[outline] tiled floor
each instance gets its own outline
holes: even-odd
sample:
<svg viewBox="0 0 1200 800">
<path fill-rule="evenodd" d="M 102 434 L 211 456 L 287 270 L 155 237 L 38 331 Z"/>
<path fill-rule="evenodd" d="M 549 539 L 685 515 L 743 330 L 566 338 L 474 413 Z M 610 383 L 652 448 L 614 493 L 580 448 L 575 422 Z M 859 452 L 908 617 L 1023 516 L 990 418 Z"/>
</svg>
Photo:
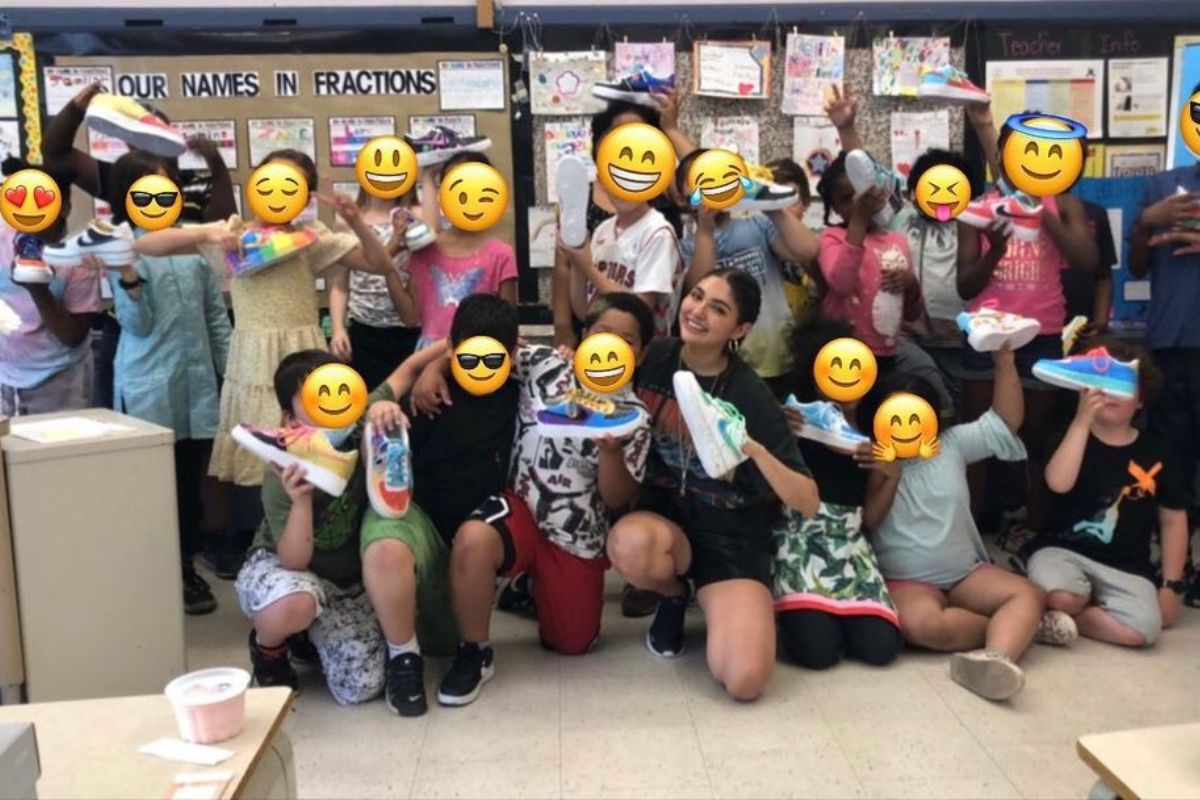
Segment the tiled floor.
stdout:
<svg viewBox="0 0 1200 800">
<path fill-rule="evenodd" d="M 381 700 L 354 709 L 335 706 L 316 673 L 302 676 L 303 692 L 288 728 L 295 747 L 300 797 L 479 798 L 791 798 L 795 797 L 1084 798 L 1095 779 L 1074 753 L 1074 741 L 1084 733 L 1200 720 L 1200 611 L 1185 609 L 1183 621 L 1148 652 L 1135 652 L 1084 641 L 1066 651 L 1035 645 L 1024 661 L 1028 687 L 1008 705 L 980 700 L 949 681 L 945 656 L 911 652 L 884 670 L 848 663 L 819 674 L 781 663 L 766 695 L 752 706 L 729 701 L 709 677 L 704 664 L 701 614 L 690 614 L 689 654 L 668 663 L 651 657 L 642 645 L 647 621 L 622 619 L 616 600 L 618 588 L 610 573 L 610 598 L 599 648 L 584 657 L 564 658 L 540 650 L 533 622 L 497 613 L 493 627 L 498 673 L 475 704 L 462 709 L 442 709 L 432 698 L 446 660 L 432 659 L 426 664 L 431 711 L 415 721 L 390 715 Z M 245 629 L 229 584 L 212 579 L 222 606 L 215 615 L 188 620 L 189 666 L 246 665 Z"/>
</svg>

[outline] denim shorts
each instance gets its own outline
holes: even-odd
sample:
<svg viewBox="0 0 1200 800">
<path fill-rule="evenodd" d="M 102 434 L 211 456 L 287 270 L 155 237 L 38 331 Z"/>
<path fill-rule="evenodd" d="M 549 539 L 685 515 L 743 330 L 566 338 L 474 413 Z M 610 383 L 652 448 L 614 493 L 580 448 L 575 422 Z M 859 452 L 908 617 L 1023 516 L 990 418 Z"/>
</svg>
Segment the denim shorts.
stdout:
<svg viewBox="0 0 1200 800">
<path fill-rule="evenodd" d="M 1014 352 L 1017 370 L 1024 388 L 1036 390 L 1051 390 L 1056 388 L 1035 378 L 1032 373 L 1034 363 L 1042 359 L 1063 359 L 1062 340 L 1059 334 L 1038 335 L 1023 347 Z M 962 350 L 962 380 L 967 381 L 991 381 L 994 376 L 994 367 L 992 353 L 979 353 L 966 344 Z"/>
</svg>

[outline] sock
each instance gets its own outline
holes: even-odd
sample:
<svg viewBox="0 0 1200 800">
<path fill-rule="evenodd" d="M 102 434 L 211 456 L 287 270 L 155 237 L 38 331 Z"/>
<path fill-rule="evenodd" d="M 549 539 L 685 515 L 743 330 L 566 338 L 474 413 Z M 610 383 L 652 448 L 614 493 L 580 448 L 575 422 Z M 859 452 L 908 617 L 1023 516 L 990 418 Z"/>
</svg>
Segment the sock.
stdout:
<svg viewBox="0 0 1200 800">
<path fill-rule="evenodd" d="M 417 638 L 415 634 L 406 642 L 398 645 L 388 641 L 387 644 L 389 660 L 403 654 L 410 653 L 420 655 L 420 649 Z"/>
<path fill-rule="evenodd" d="M 255 637 L 255 644 L 260 653 L 266 657 L 272 659 L 285 657 L 287 654 L 287 645 L 285 641 L 276 646 L 270 647 L 265 646 L 260 642 L 256 632 Z"/>
</svg>

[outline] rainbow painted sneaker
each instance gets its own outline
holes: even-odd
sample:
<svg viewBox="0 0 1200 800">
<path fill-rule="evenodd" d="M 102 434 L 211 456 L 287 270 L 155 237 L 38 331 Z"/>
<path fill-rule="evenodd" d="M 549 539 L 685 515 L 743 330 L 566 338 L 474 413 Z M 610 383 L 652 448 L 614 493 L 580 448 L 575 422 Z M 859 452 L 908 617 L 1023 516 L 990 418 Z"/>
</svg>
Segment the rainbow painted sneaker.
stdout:
<svg viewBox="0 0 1200 800">
<path fill-rule="evenodd" d="M 297 463 L 305 469 L 305 479 L 315 487 L 334 497 L 342 495 L 357 464 L 358 451 L 342 452 L 335 449 L 321 429 L 304 426 L 270 429 L 238 424 L 231 432 L 233 440 L 259 458 L 282 469 Z"/>
<path fill-rule="evenodd" d="M 382 431 L 369 422 L 365 425 L 364 434 L 367 450 L 367 492 L 372 508 L 383 518 L 394 519 L 404 517 L 409 508 L 412 492 L 411 460 L 407 432 L 401 425 L 389 431 Z"/>
<path fill-rule="evenodd" d="M 1112 358 L 1106 348 L 1100 346 L 1081 355 L 1071 356 L 1058 360 L 1042 359 L 1034 364 L 1032 371 L 1034 376 L 1046 383 L 1068 389 L 1077 390 L 1097 389 L 1112 396 L 1129 399 L 1136 397 L 1138 389 L 1138 361 L 1124 362 Z"/>
<path fill-rule="evenodd" d="M 164 158 L 176 158 L 186 151 L 186 140 L 181 133 L 131 98 L 106 93 L 94 96 L 88 106 L 85 119 L 89 127 L 105 135 L 121 140 L 134 147 Z"/>
<path fill-rule="evenodd" d="M 922 66 L 920 81 L 918 88 L 918 96 L 922 98 L 934 98 L 960 104 L 989 103 L 991 98 L 987 92 L 970 81 L 962 71 L 950 65 L 937 68 Z"/>
<path fill-rule="evenodd" d="M 226 259 L 231 271 L 235 277 L 246 277 L 294 255 L 317 242 L 317 234 L 307 229 L 292 230 L 275 227 L 248 229 L 241 234 L 241 251 L 227 253 Z"/>
<path fill-rule="evenodd" d="M 978 352 L 991 352 L 999 350 L 1006 344 L 1013 350 L 1023 347 L 1035 338 L 1040 330 L 1040 323 L 1036 320 L 1000 310 L 992 305 L 986 305 L 973 312 L 962 312 L 957 315 L 956 320 L 958 327 L 965 333 L 972 348 Z"/>
<path fill-rule="evenodd" d="M 728 402 L 710 395 L 701 389 L 693 372 L 681 370 L 674 373 L 673 382 L 676 398 L 697 454 L 706 473 L 712 478 L 717 479 L 727 474 L 748 458 L 743 452 L 748 437 L 744 418 L 737 408 Z"/>
<path fill-rule="evenodd" d="M 571 390 L 557 403 L 537 413 L 538 430 L 541 435 L 552 438 L 593 439 L 600 436 L 622 437 L 634 431 L 645 421 L 645 413 L 639 408 L 623 408 L 614 401 L 582 389 Z"/>
</svg>

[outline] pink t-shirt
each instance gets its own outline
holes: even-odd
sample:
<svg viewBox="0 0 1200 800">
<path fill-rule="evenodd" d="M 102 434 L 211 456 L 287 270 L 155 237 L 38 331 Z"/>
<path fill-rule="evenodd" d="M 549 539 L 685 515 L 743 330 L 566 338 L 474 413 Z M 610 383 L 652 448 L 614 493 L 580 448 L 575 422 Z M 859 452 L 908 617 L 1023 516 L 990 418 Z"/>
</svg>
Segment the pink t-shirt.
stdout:
<svg viewBox="0 0 1200 800">
<path fill-rule="evenodd" d="M 822 231 L 818 260 L 829 290 L 822 303 L 823 312 L 830 318 L 846 320 L 853 326 L 855 336 L 879 356 L 895 355 L 895 338 L 886 336 L 876 329 L 872 308 L 880 288 L 883 270 L 906 270 L 912 273 L 912 264 L 907 236 L 898 232 L 876 228 L 867 233 L 861 247 L 847 242 L 848 229 L 840 226 L 829 226 Z M 922 315 L 923 301 L 919 294 L 904 297 L 903 320 L 914 320 Z"/>
<path fill-rule="evenodd" d="M 498 294 L 502 281 L 517 278 L 517 266 L 513 248 L 506 243 L 493 238 L 486 240 L 477 252 L 467 256 L 457 257 L 444 254 L 437 242 L 411 254 L 409 269 L 421 313 L 422 325 L 421 343 L 426 344 L 449 335 L 454 315 L 461 300 L 473 294 Z"/>
<path fill-rule="evenodd" d="M 988 284 L 969 304 L 969 310 L 973 312 L 987 304 L 1000 310 L 1032 318 L 1039 322 L 1041 335 L 1060 333 L 1066 316 L 1065 299 L 1060 272 L 1070 266 L 1043 227 L 1035 242 L 1022 242 L 1014 237 L 1009 239 L 1006 254 L 999 262 Z M 1046 197 L 1041 202 L 1051 213 L 1059 214 L 1055 197 Z M 980 235 L 981 255 L 986 254 L 990 246 L 987 239 Z M 994 188 L 984 197 L 989 199 L 999 195 Z"/>
</svg>

